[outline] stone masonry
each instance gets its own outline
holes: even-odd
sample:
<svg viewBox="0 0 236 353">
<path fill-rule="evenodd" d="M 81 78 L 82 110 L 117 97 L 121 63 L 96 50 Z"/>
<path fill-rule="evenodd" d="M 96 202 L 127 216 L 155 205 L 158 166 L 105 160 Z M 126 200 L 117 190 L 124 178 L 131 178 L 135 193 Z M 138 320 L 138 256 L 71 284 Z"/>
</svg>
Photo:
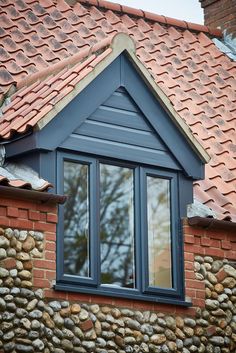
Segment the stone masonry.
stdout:
<svg viewBox="0 0 236 353">
<path fill-rule="evenodd" d="M 45 241 L 43 232 L 5 228 L 0 228 L 0 352 L 53 352 L 58 353 L 73 352 L 84 353 L 88 352 L 107 353 L 151 352 L 162 353 L 176 352 L 190 353 L 194 352 L 205 353 L 235 353 L 236 349 L 236 272 L 234 264 L 225 259 L 196 255 L 194 259 L 194 270 L 193 274 L 198 281 L 205 285 L 205 305 L 195 308 L 194 315 L 186 315 L 182 312 L 173 314 L 155 310 L 140 310 L 123 306 L 118 306 L 87 302 L 83 300 L 71 300 L 57 299 L 57 292 L 52 300 L 45 296 L 45 290 L 34 285 L 34 262 L 39 260 L 45 256 Z"/>
</svg>

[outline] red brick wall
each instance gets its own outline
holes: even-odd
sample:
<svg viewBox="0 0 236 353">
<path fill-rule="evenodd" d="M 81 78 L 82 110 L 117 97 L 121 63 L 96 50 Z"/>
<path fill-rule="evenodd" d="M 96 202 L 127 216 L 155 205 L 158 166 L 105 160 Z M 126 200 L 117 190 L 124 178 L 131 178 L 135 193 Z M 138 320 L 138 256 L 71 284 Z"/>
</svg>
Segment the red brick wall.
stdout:
<svg viewBox="0 0 236 353">
<path fill-rule="evenodd" d="M 232 232 L 221 230 L 209 230 L 201 228 L 195 227 L 190 227 L 186 220 L 184 223 L 184 227 L 185 243 L 184 247 L 185 259 L 185 275 L 186 295 L 190 297 L 194 306 L 204 307 L 205 303 L 205 287 L 204 282 L 195 279 L 194 270 L 194 258 L 196 255 L 205 256 L 210 256 L 214 258 L 225 259 L 236 261 L 236 236 Z"/>
<path fill-rule="evenodd" d="M 232 34 L 235 38 L 236 34 L 236 0 L 200 0 L 202 8 L 204 9 L 204 19 L 205 25 L 216 28 L 219 27 L 223 30 L 226 30 L 226 34 Z"/>
<path fill-rule="evenodd" d="M 44 233 L 45 245 L 42 259 L 35 259 L 32 261 L 33 269 L 33 283 L 35 287 L 44 288 L 50 288 L 52 279 L 55 279 L 56 263 L 56 253 L 55 249 L 56 243 L 56 234 L 57 212 L 57 205 L 48 204 L 46 203 L 22 200 L 14 200 L 6 198 L 1 198 L 0 205 L 0 227 L 7 228 L 38 231 Z"/>
<path fill-rule="evenodd" d="M 127 307 L 132 309 L 160 311 L 174 314 L 195 315 L 195 307 L 205 307 L 205 290 L 204 281 L 196 280 L 194 270 L 194 258 L 196 255 L 209 256 L 220 259 L 225 258 L 236 261 L 236 236 L 226 231 L 208 230 L 189 226 L 186 219 L 184 222 L 185 250 L 185 282 L 186 294 L 192 301 L 193 307 L 189 308 L 139 301 L 82 294 L 54 291 L 52 287 L 56 277 L 56 236 L 57 206 L 29 201 L 25 201 L 6 199 L 1 199 L 0 208 L 0 227 L 27 230 L 39 231 L 44 233 L 44 244 L 43 257 L 39 259 L 32 259 L 33 273 L 33 284 L 35 288 L 44 288 L 46 297 L 51 298 L 101 304 Z"/>
</svg>

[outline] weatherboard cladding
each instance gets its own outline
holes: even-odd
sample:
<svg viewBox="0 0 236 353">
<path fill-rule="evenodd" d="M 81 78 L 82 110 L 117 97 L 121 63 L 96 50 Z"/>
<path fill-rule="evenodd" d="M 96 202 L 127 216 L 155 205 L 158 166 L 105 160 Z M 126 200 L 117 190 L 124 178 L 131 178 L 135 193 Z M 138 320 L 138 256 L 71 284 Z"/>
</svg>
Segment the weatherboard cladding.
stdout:
<svg viewBox="0 0 236 353">
<path fill-rule="evenodd" d="M 92 137 L 96 137 L 102 139 L 109 140 L 146 148 L 159 150 L 163 151 L 167 151 L 167 148 L 161 140 L 153 130 L 153 129 L 147 121 L 145 117 L 132 100 L 128 93 L 123 89 L 118 89 L 110 96 L 108 100 L 95 111 L 74 133 L 85 136 Z"/>
<path fill-rule="evenodd" d="M 230 217 L 236 221 L 236 192 L 235 177 L 236 167 L 235 152 L 236 130 L 235 126 L 236 96 L 236 63 L 219 50 L 211 39 L 211 36 L 220 36 L 220 30 L 213 31 L 204 26 L 168 18 L 104 1 L 77 1 L 70 5 L 63 1 L 33 1 L 0 1 L 0 24 L 2 28 L 0 32 L 0 101 L 9 94 L 12 102 L 5 110 L 1 119 L 1 129 L 14 123 L 17 133 L 24 133 L 31 129 L 50 108 L 55 100 L 59 101 L 69 92 L 73 91 L 74 85 L 68 85 L 52 98 L 51 92 L 71 74 L 70 70 L 61 68 L 53 77 L 54 64 L 60 64 L 96 44 L 119 32 L 124 32 L 133 38 L 136 44 L 136 53 L 142 63 L 146 66 L 158 85 L 169 98 L 174 108 L 191 129 L 193 133 L 211 156 L 211 161 L 206 166 L 206 177 L 204 181 L 196 182 L 194 188 L 195 197 L 201 202 L 215 210 L 218 218 Z M 53 87 L 49 87 L 40 74 L 45 69 L 50 71 L 50 78 Z M 31 86 L 24 86 L 35 72 L 39 74 L 37 82 L 31 81 Z M 30 110 L 36 99 L 38 104 L 37 109 Z M 21 86 L 19 94 L 11 94 Z M 9 118 L 14 114 L 14 121 Z M 49 95 L 49 102 L 45 105 Z"/>
<path fill-rule="evenodd" d="M 75 139 L 80 151 L 89 151 L 106 156 L 112 155 L 122 159 L 128 159 L 132 161 L 143 162 L 151 161 L 151 157 L 160 166 L 176 169 L 181 169 L 176 160 L 172 157 L 167 148 L 157 133 L 150 125 L 142 113 L 125 90 L 120 88 L 113 93 L 89 118 L 84 121 L 82 125 L 73 132 L 68 140 L 63 143 L 63 148 Z"/>
</svg>

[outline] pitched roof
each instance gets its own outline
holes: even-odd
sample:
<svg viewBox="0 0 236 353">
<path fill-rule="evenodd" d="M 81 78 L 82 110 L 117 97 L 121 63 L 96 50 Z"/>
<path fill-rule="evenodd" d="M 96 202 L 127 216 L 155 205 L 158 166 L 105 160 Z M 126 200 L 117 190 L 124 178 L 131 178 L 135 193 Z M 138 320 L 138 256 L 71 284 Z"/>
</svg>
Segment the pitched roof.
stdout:
<svg viewBox="0 0 236 353">
<path fill-rule="evenodd" d="M 0 85 L 5 98 L 13 91 L 23 87 L 11 97 L 12 103 L 5 109 L 1 122 L 0 133 L 2 138 L 10 138 L 13 133 L 23 133 L 34 126 L 57 101 L 73 90 L 74 85 L 83 75 L 96 66 L 97 62 L 109 54 L 109 42 L 111 37 L 120 32 L 126 33 L 136 42 L 136 55 L 149 71 L 156 83 L 170 100 L 175 110 L 188 125 L 201 144 L 212 157 L 211 161 L 206 167 L 206 180 L 195 183 L 194 189 L 196 199 L 214 210 L 219 218 L 231 217 L 236 222 L 236 161 L 235 157 L 236 125 L 236 83 L 235 79 L 236 63 L 219 50 L 211 39 L 212 36 L 220 36 L 220 32 L 206 27 L 172 19 L 100 0 L 78 0 L 69 5 L 63 0 L 56 1 L 46 0 L 23 0 L 15 2 L 2 0 L 0 23 L 3 28 L 0 32 L 0 59 L 2 63 L 0 69 Z M 40 76 L 45 69 L 50 71 L 50 66 L 54 71 L 54 75 L 45 80 Z M 57 80 L 60 86 L 60 94 L 50 85 Z M 107 44 L 94 51 L 89 50 L 102 41 Z M 87 50 L 86 61 L 81 62 L 81 53 Z M 22 99 L 25 103 L 22 108 Z"/>
</svg>

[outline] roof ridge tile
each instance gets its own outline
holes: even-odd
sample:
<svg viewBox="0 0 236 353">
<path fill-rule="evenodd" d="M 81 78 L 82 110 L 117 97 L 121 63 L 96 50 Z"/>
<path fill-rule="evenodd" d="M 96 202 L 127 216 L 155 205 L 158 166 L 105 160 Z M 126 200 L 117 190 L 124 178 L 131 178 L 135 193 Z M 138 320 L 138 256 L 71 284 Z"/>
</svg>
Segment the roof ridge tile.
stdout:
<svg viewBox="0 0 236 353">
<path fill-rule="evenodd" d="M 193 31 L 209 33 L 211 35 L 219 37 L 222 37 L 222 31 L 218 29 L 205 26 L 200 24 L 184 21 L 169 17 L 146 11 L 145 11 L 127 6 L 109 2 L 110 1 L 98 0 L 77 0 L 78 2 L 83 4 L 87 6 L 94 6 L 117 12 L 125 13 L 132 16 L 143 18 L 156 22 L 160 22 L 160 23 L 185 29 L 189 29 Z"/>
</svg>

